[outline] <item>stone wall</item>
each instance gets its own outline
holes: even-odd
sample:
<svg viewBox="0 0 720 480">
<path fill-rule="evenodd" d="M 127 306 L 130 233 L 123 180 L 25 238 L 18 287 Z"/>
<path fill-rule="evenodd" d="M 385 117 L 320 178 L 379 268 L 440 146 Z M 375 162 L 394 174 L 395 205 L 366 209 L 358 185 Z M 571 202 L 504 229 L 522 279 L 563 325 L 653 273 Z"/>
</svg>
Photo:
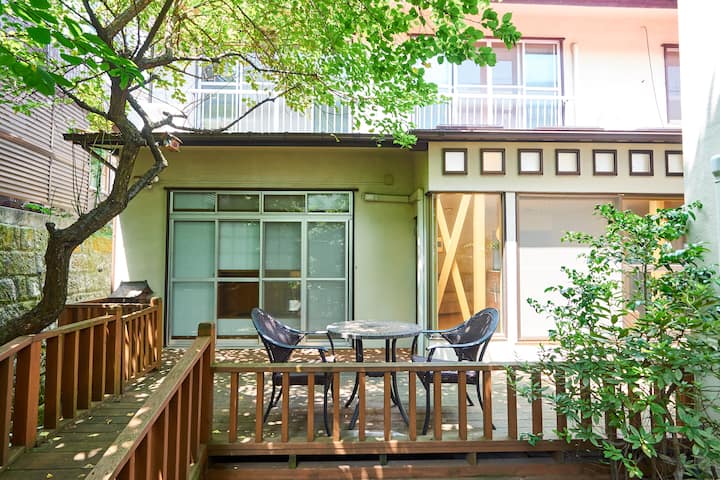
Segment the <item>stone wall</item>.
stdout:
<svg viewBox="0 0 720 480">
<path fill-rule="evenodd" d="M 0 207 L 0 326 L 8 318 L 14 317 L 32 308 L 38 302 L 41 292 L 45 269 L 44 256 L 48 235 L 44 224 L 50 219 L 47 215 L 4 207 Z M 76 249 L 71 260 L 68 297 L 68 303 L 105 297 L 111 292 L 111 274 L 112 240 L 110 231 L 101 231 L 92 236 Z M 61 227 L 70 223 L 70 219 L 53 217 L 52 221 Z"/>
</svg>

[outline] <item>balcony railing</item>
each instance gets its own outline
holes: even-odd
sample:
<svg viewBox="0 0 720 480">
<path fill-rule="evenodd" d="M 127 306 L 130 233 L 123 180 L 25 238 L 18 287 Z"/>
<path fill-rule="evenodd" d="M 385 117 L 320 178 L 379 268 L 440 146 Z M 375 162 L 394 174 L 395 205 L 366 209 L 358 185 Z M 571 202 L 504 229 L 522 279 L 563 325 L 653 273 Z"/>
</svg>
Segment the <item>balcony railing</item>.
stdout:
<svg viewBox="0 0 720 480">
<path fill-rule="evenodd" d="M 555 95 L 496 95 L 467 93 L 447 95 L 450 100 L 446 103 L 417 108 L 412 119 L 418 129 L 432 129 L 441 126 L 461 126 L 498 127 L 517 129 L 526 129 L 565 126 L 565 110 L 568 98 Z M 352 113 L 349 107 L 331 106 L 315 106 L 302 113 L 293 110 L 280 98 L 259 107 L 227 131 L 232 132 L 253 132 L 257 133 L 286 132 L 340 133 L 359 132 L 368 133 L 363 129 L 353 129 Z M 195 110 L 194 127 L 211 129 L 224 127 L 239 117 L 253 105 L 267 97 L 267 93 L 247 90 L 216 88 L 193 91 Z"/>
<path fill-rule="evenodd" d="M 467 93 L 447 95 L 450 100 L 446 103 L 417 108 L 415 114 L 414 121 L 418 128 L 425 129 L 435 128 L 439 126 L 469 126 L 500 127 L 514 129 L 526 129 L 565 126 L 565 105 L 568 101 L 566 97 L 545 95 L 496 95 Z"/>
<path fill-rule="evenodd" d="M 259 133 L 282 132 L 347 133 L 351 131 L 352 119 L 349 107 L 321 106 L 317 105 L 308 109 L 302 114 L 290 108 L 282 97 L 259 107 L 229 129 L 228 132 L 252 132 Z M 212 89 L 193 90 L 195 116 L 194 121 L 196 128 L 212 129 L 225 127 L 246 112 L 254 105 L 268 97 L 266 92 L 244 90 Z"/>
</svg>

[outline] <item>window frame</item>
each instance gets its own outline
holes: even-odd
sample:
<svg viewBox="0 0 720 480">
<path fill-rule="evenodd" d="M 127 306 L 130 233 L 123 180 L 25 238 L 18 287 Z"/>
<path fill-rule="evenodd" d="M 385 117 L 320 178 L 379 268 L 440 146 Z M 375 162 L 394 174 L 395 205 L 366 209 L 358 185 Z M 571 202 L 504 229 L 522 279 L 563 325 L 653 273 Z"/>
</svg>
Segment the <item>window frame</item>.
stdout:
<svg viewBox="0 0 720 480">
<path fill-rule="evenodd" d="M 218 339 L 231 345 L 257 345 L 257 336 L 247 327 L 251 325 L 249 316 L 228 317 L 218 318 L 220 283 L 258 283 L 257 306 L 264 307 L 264 290 L 267 282 L 297 280 L 300 284 L 300 298 L 301 306 L 299 327 L 306 330 L 310 320 L 308 315 L 309 285 L 316 281 L 328 281 L 326 277 L 315 277 L 311 275 L 308 266 L 309 244 L 308 225 L 316 222 L 340 223 L 344 224 L 344 276 L 330 279 L 344 284 L 344 321 L 352 317 L 354 288 L 352 271 L 354 214 L 354 192 L 350 190 L 253 190 L 207 189 L 168 189 L 168 238 L 166 263 L 167 325 L 166 340 L 172 344 L 178 344 L 195 337 L 175 334 L 174 304 L 175 286 L 184 283 L 200 282 L 212 284 L 212 319 L 218 326 Z M 214 222 L 214 249 L 212 261 L 214 268 L 210 276 L 190 279 L 176 278 L 174 273 L 175 227 L 176 222 Z M 256 276 L 226 276 L 220 274 L 220 223 L 234 221 L 257 221 L 259 229 L 259 269 Z M 300 222 L 300 244 L 301 266 L 300 276 L 291 278 L 267 276 L 263 273 L 264 259 L 264 233 L 266 224 L 279 222 Z M 175 193 L 203 193 L 214 194 L 215 208 L 211 211 L 185 210 L 176 211 L 172 208 Z M 305 207 L 303 212 L 263 212 L 265 195 L 305 195 Z M 326 211 L 318 212 L 309 210 L 307 195 L 318 194 L 346 194 L 348 200 L 347 211 L 339 212 Z M 229 211 L 219 210 L 219 197 L 224 194 L 260 195 L 258 211 Z M 222 333 L 221 323 L 244 322 L 239 328 L 249 333 Z"/>
</svg>

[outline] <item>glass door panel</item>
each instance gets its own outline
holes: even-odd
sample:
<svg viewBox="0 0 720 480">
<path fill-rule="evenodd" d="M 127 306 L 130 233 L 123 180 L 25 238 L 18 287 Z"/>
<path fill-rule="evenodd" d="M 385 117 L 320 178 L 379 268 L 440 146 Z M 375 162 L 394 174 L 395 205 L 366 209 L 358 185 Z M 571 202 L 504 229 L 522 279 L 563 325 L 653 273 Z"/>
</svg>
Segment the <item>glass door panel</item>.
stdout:
<svg viewBox="0 0 720 480">
<path fill-rule="evenodd" d="M 263 284 L 263 303 L 264 309 L 280 320 L 295 328 L 301 328 L 301 281 L 265 281 Z"/>
<path fill-rule="evenodd" d="M 172 337 L 195 337 L 197 334 L 197 327 L 199 323 L 214 321 L 213 302 L 214 285 L 213 282 L 174 282 L 173 287 L 171 312 L 172 310 Z"/>
<path fill-rule="evenodd" d="M 260 255 L 260 225 L 258 221 L 221 221 L 219 225 L 219 242 L 218 277 L 259 277 Z"/>
<path fill-rule="evenodd" d="M 324 330 L 327 324 L 346 320 L 346 291 L 345 280 L 339 281 L 308 281 L 307 286 L 307 307 L 308 329 L 313 330 Z"/>
<path fill-rule="evenodd" d="M 264 238 L 263 243 L 264 265 L 263 274 L 267 277 L 300 277 L 301 273 L 301 222 L 266 222 L 264 225 Z"/>
<path fill-rule="evenodd" d="M 174 225 L 173 244 L 173 278 L 208 278 L 214 276 L 215 222 L 211 221 L 175 221 Z"/>
<path fill-rule="evenodd" d="M 346 262 L 346 227 L 344 222 L 308 222 L 307 233 L 307 248 L 308 276 L 316 278 L 344 278 Z"/>
</svg>

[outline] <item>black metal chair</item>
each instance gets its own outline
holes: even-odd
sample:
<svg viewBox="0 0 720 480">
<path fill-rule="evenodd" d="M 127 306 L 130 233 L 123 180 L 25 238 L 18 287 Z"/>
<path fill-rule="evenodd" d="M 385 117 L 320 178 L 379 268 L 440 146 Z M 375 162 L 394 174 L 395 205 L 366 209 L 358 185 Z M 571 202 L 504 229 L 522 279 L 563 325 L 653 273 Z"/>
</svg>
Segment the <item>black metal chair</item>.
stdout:
<svg viewBox="0 0 720 480">
<path fill-rule="evenodd" d="M 434 345 L 428 348 L 428 357 L 413 355 L 412 362 L 428 362 L 439 361 L 445 362 L 449 360 L 439 360 L 433 357 L 438 349 L 453 349 L 459 361 L 470 361 L 481 362 L 488 345 L 497 327 L 499 318 L 498 311 L 493 308 L 487 308 L 475 314 L 463 323 L 450 329 L 440 330 L 424 330 L 420 334 L 433 335 L 439 335 L 446 340 L 447 344 Z M 430 387 L 433 383 L 433 371 L 418 372 L 418 376 L 426 392 L 426 411 L 422 435 L 426 434 L 429 426 L 430 400 Z M 480 387 L 482 382 L 480 371 L 467 371 L 466 381 L 468 385 L 475 384 L 479 406 L 483 407 Z M 457 384 L 459 376 L 458 371 L 441 371 L 441 383 L 450 383 Z M 468 393 L 466 393 L 469 404 L 473 405 Z M 415 342 L 412 349 L 415 351 Z"/>
<path fill-rule="evenodd" d="M 294 329 L 275 319 L 269 314 L 259 308 L 254 308 L 251 313 L 253 323 L 265 347 L 271 363 L 284 363 L 289 361 L 293 353 L 297 350 L 317 350 L 322 362 L 334 361 L 334 358 L 327 355 L 329 349 L 334 356 L 334 345 L 332 339 L 326 331 L 317 331 L 313 332 Z M 314 375 L 316 385 L 322 385 L 324 389 L 324 400 L 323 405 L 325 432 L 330 436 L 330 431 L 328 419 L 328 395 L 332 382 L 332 377 L 328 374 L 318 373 Z M 262 421 L 266 422 L 271 409 L 277 405 L 282 395 L 282 373 L 272 373 L 272 390 L 269 402 Z M 318 345 L 298 345 L 307 335 L 325 335 L 330 343 L 330 348 Z M 289 385 L 308 385 L 308 373 L 290 373 L 289 380 Z"/>
</svg>

